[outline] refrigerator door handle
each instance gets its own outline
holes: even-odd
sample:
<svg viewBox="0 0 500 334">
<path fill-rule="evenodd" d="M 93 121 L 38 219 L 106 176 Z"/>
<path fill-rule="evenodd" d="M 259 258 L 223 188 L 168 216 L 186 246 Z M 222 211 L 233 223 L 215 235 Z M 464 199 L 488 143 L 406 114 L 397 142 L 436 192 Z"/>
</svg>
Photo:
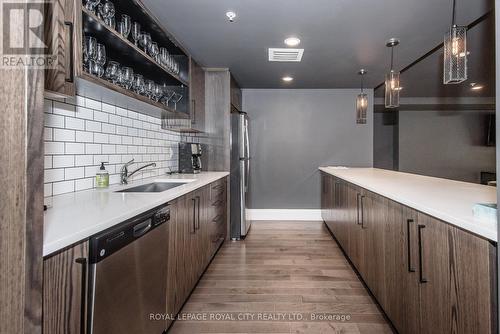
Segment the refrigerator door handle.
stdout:
<svg viewBox="0 0 500 334">
<path fill-rule="evenodd" d="M 244 128 L 245 134 L 245 138 L 246 154 L 245 156 L 248 160 L 250 157 L 250 146 L 249 141 L 248 124 L 248 120 L 246 117 L 244 123 L 245 124 Z"/>
</svg>

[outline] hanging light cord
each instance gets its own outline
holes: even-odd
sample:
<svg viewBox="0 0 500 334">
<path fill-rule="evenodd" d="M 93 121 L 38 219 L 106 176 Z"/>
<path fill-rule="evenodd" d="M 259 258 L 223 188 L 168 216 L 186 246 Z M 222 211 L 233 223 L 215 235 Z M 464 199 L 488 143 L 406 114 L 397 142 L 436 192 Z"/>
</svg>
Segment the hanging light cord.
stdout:
<svg viewBox="0 0 500 334">
<path fill-rule="evenodd" d="M 361 93 L 364 93 L 364 91 L 363 78 L 364 74 L 362 72 L 361 77 Z"/>
<path fill-rule="evenodd" d="M 456 24 L 456 0 L 453 0 L 452 11 L 452 27 L 456 25 L 455 22 Z"/>
</svg>

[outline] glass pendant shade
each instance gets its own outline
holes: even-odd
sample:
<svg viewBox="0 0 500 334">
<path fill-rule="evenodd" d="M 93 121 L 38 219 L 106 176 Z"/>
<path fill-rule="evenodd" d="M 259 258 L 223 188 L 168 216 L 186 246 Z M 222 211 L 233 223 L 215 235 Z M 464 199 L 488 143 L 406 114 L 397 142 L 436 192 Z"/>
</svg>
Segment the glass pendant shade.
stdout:
<svg viewBox="0 0 500 334">
<path fill-rule="evenodd" d="M 368 99 L 367 94 L 362 93 L 357 95 L 356 104 L 356 123 L 359 124 L 366 124 L 367 122 L 367 117 Z"/>
<path fill-rule="evenodd" d="M 385 84 L 385 108 L 395 108 L 399 107 L 400 101 L 400 73 L 392 70 L 386 75 Z"/>
<path fill-rule="evenodd" d="M 461 26 L 453 25 L 445 36 L 444 41 L 444 76 L 443 80 L 444 84 L 458 84 L 467 80 L 467 27 Z"/>
</svg>

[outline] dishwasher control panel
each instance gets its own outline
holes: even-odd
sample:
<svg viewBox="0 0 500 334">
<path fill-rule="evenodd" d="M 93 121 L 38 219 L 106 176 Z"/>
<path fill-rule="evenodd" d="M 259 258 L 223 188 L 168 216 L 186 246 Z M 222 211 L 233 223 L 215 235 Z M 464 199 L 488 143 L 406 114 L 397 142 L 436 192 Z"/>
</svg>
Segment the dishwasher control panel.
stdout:
<svg viewBox="0 0 500 334">
<path fill-rule="evenodd" d="M 165 205 L 148 211 L 142 214 L 127 220 L 95 236 L 90 239 L 90 263 L 97 263 L 111 255 L 129 244 L 133 242 L 157 227 L 169 221 L 170 217 L 170 208 Z"/>
</svg>

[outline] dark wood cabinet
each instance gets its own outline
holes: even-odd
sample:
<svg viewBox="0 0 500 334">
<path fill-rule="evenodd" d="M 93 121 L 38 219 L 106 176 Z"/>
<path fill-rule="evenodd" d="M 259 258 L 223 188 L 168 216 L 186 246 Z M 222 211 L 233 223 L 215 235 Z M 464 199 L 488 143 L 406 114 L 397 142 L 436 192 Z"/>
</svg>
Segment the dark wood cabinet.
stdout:
<svg viewBox="0 0 500 334">
<path fill-rule="evenodd" d="M 81 54 L 80 50 L 81 40 L 77 32 L 81 30 L 81 16 L 76 15 L 81 11 L 81 3 L 74 0 L 58 0 L 50 3 L 46 8 L 45 33 L 47 46 L 50 54 L 56 57 L 53 66 L 45 71 L 45 89 L 49 95 L 53 95 L 57 97 L 65 97 L 74 96 L 76 92 L 76 81 L 77 69 L 75 64 L 80 64 L 79 58 Z"/>
<path fill-rule="evenodd" d="M 190 88 L 191 108 L 190 106 L 191 126 L 194 131 L 198 131 L 203 132 L 205 131 L 205 73 L 203 69 L 191 58 L 190 62 L 191 66 L 190 71 Z"/>
<path fill-rule="evenodd" d="M 87 285 L 88 261 L 88 241 L 69 248 L 45 259 L 43 265 L 43 333 L 58 334 L 78 334 L 85 333 L 86 329 Z"/>
<path fill-rule="evenodd" d="M 402 333 L 496 333 L 496 318 L 493 306 L 496 302 L 496 276 L 495 272 L 496 246 L 489 241 L 376 194 L 327 174 L 322 174 L 322 215 L 326 223 L 397 330 Z"/>
</svg>

